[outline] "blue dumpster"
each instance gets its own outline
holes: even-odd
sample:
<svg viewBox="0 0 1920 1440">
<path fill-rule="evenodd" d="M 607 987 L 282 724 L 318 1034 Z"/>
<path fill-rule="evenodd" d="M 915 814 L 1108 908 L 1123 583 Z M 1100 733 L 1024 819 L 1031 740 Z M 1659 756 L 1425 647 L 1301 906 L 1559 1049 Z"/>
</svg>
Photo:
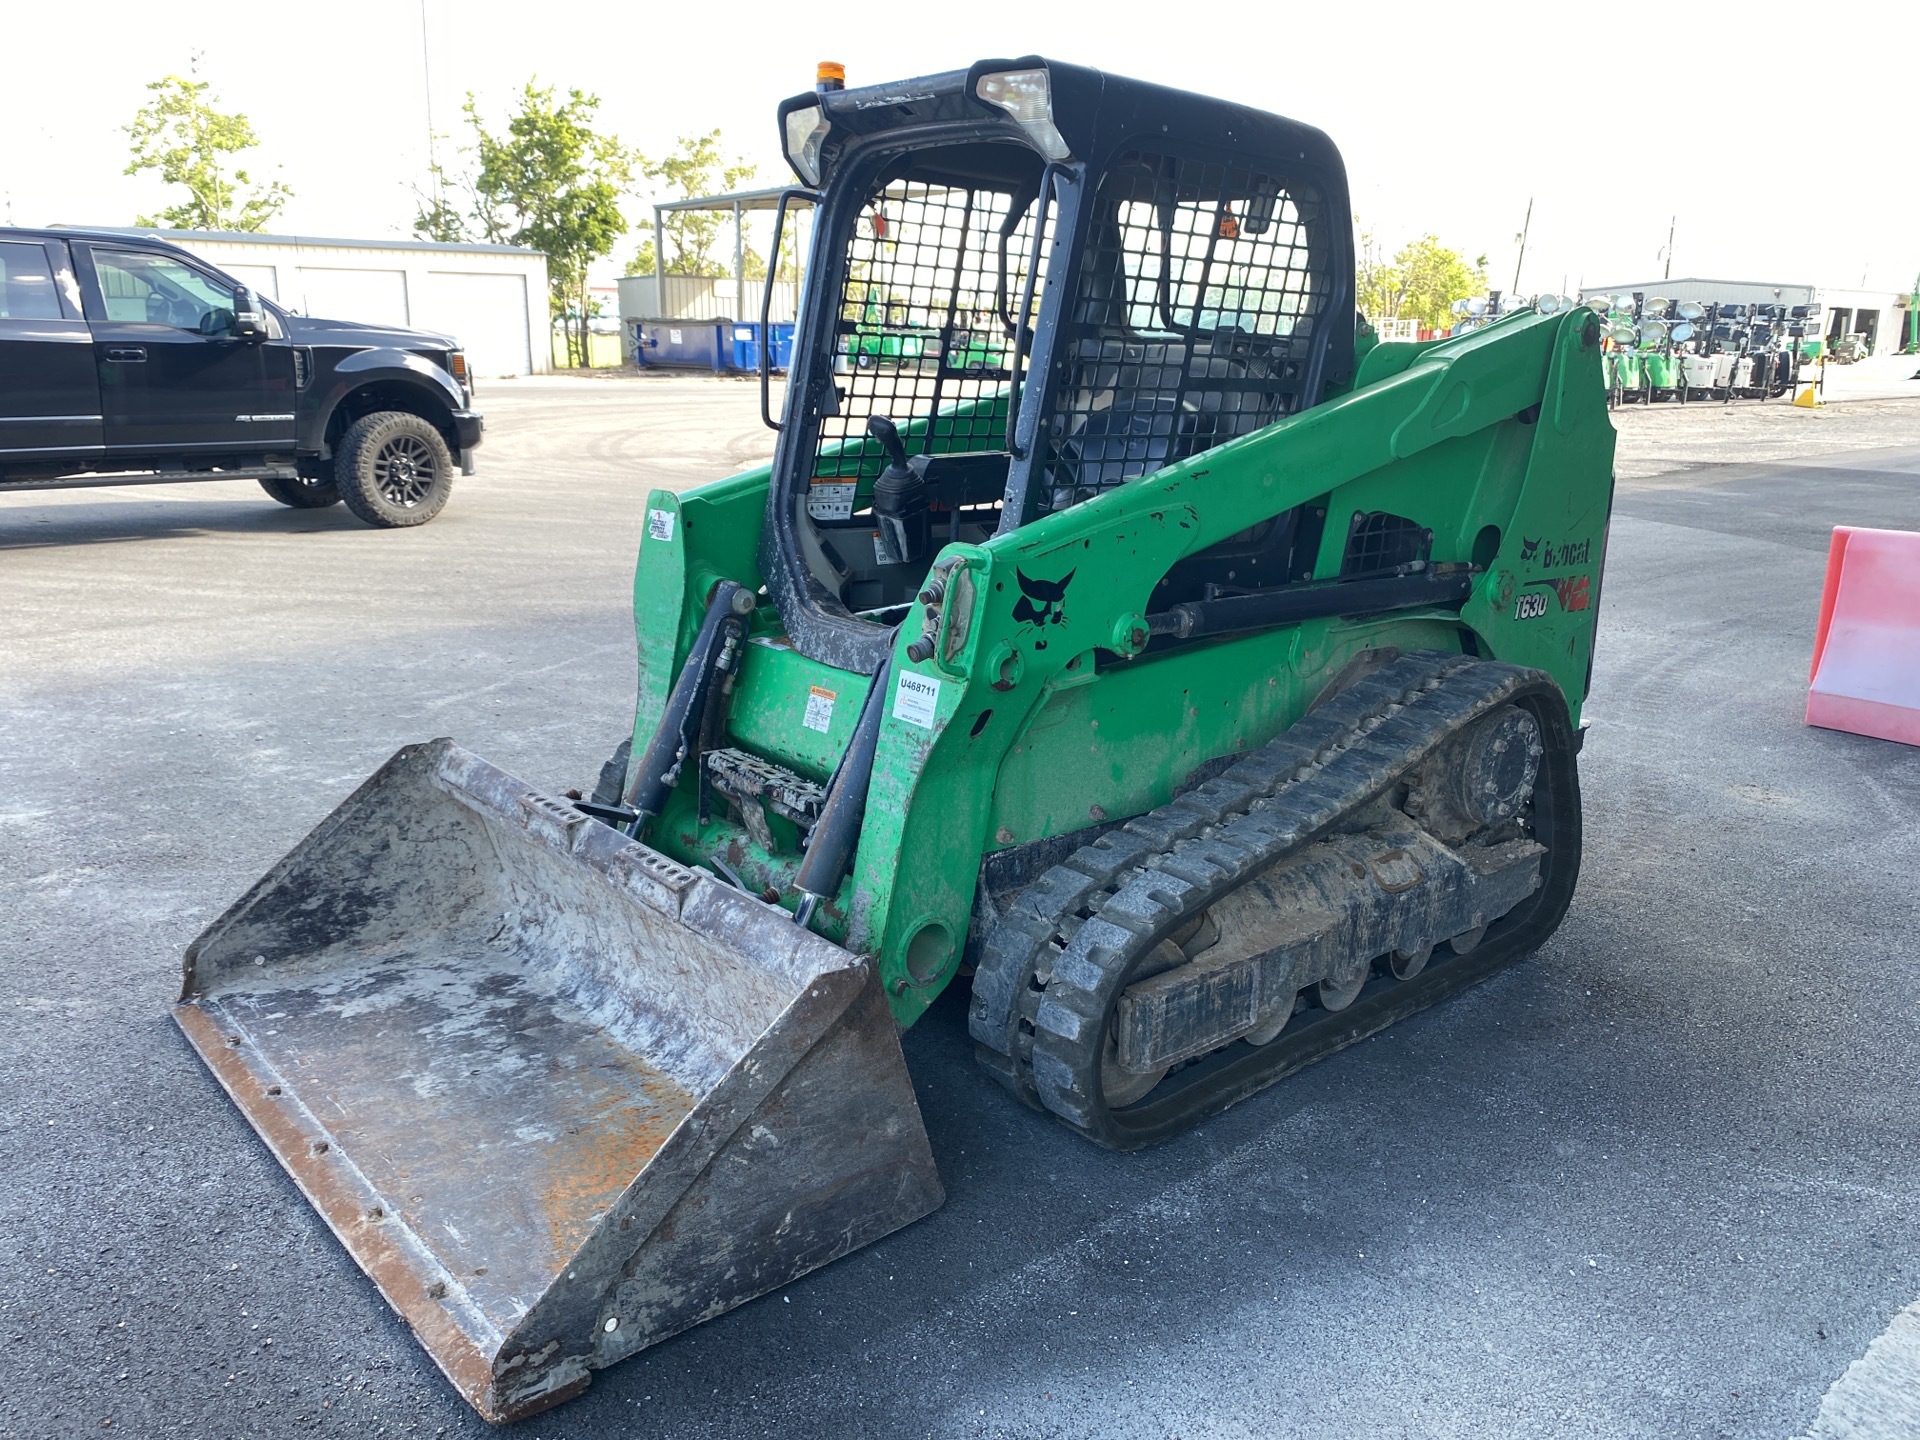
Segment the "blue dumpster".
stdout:
<svg viewBox="0 0 1920 1440">
<path fill-rule="evenodd" d="M 638 343 L 635 350 L 635 363 L 641 366 L 697 367 L 724 374 L 732 365 L 732 327 L 728 322 L 705 321 L 638 321 Z"/>
<path fill-rule="evenodd" d="M 759 346 L 760 326 L 757 322 L 749 323 L 741 322 L 729 326 L 732 367 L 742 373 L 757 373 L 759 362 Z M 795 326 L 789 322 L 779 322 L 767 326 L 772 335 L 771 370 L 784 371 L 790 367 Z"/>
<path fill-rule="evenodd" d="M 735 324 L 730 327 L 729 355 L 730 365 L 734 370 L 745 372 L 758 371 L 758 326 L 754 324 Z"/>
</svg>

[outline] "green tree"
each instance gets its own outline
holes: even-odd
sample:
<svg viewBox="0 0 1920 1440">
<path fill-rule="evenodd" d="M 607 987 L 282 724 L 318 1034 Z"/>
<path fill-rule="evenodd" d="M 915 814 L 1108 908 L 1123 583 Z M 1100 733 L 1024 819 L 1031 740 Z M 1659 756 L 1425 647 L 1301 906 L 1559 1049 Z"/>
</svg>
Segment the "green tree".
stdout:
<svg viewBox="0 0 1920 1440">
<path fill-rule="evenodd" d="M 1402 275 L 1402 299 L 1397 313 L 1432 329 L 1449 326 L 1453 302 L 1486 292 L 1487 282 L 1483 261 L 1472 265 L 1457 252 L 1442 245 L 1435 236 L 1425 235 L 1409 243 L 1396 254 L 1394 263 Z"/>
<path fill-rule="evenodd" d="M 799 279 L 795 247 L 796 220 L 791 210 L 781 238 L 778 280 L 790 282 Z M 651 238 L 642 241 L 626 265 L 623 273 L 629 276 L 653 276 L 656 272 L 655 243 Z M 765 280 L 767 267 L 764 259 L 750 244 L 744 250 L 745 279 L 750 280 Z"/>
<path fill-rule="evenodd" d="M 718 193 L 730 193 L 754 179 L 756 167 L 738 159 L 728 161 L 721 150 L 721 131 L 717 129 L 704 135 L 680 137 L 672 154 L 658 160 L 639 159 L 639 172 L 661 188 L 661 200 L 691 199 Z M 730 211 L 677 211 L 666 214 L 662 224 L 668 244 L 666 272 L 681 275 L 722 276 L 732 271 L 731 256 L 724 261 L 713 253 L 724 229 L 731 224 Z M 651 240 L 641 245 L 646 263 L 641 269 L 642 255 L 637 255 L 627 270 L 629 274 L 654 272 Z"/>
<path fill-rule="evenodd" d="M 570 364 L 586 364 L 591 305 L 587 287 L 589 265 L 609 254 L 626 228 L 619 201 L 631 183 L 635 157 L 616 138 L 593 129 L 599 98 L 572 88 L 556 103 L 556 90 L 529 79 L 503 133 L 489 131 L 470 92 L 463 108 L 474 138 L 472 175 L 457 185 L 435 166 L 431 194 L 420 194 L 414 232 L 432 239 L 451 240 L 471 238 L 530 247 L 547 256 L 552 317 L 563 324 Z M 461 193 L 466 208 L 447 197 L 451 191 Z"/>
<path fill-rule="evenodd" d="M 463 192 L 470 210 L 474 202 L 470 185 L 461 186 L 437 160 L 430 161 L 427 186 L 413 185 L 417 211 L 412 226 L 413 234 L 424 240 L 443 243 L 455 243 L 469 239 L 468 212 L 452 197 Z"/>
<path fill-rule="evenodd" d="M 197 55 L 186 78 L 173 73 L 146 85 L 151 97 L 124 129 L 130 138 L 131 160 L 123 173 L 130 175 L 157 169 L 164 184 L 185 186 L 187 198 L 153 216 L 138 216 L 136 225 L 207 230 L 261 231 L 294 193 L 276 178 L 263 188 L 254 185 L 246 169 L 230 168 L 232 158 L 259 144 L 247 116 L 220 112 L 208 82 L 199 79 Z"/>
<path fill-rule="evenodd" d="M 1389 262 L 1382 260 L 1376 238 L 1369 233 L 1362 233 L 1356 271 L 1358 307 L 1372 319 L 1410 319 L 1426 328 L 1443 329 L 1451 325 L 1453 302 L 1486 292 L 1485 257 L 1470 262 L 1429 233 L 1405 244 Z"/>
<path fill-rule="evenodd" d="M 651 239 L 643 240 L 624 268 L 623 274 L 627 276 L 653 276 L 657 271 L 655 242 Z"/>
<path fill-rule="evenodd" d="M 796 252 L 798 227 L 800 222 L 800 207 L 790 207 L 781 237 L 775 280 L 781 282 L 793 282 L 799 280 L 799 267 Z M 744 254 L 745 278 L 749 280 L 763 280 L 767 278 L 767 262 L 749 245 Z"/>
<path fill-rule="evenodd" d="M 1398 274 L 1393 265 L 1382 256 L 1377 238 L 1371 231 L 1361 231 L 1356 257 L 1356 307 L 1371 320 L 1393 318 L 1392 311 L 1398 285 Z"/>
</svg>

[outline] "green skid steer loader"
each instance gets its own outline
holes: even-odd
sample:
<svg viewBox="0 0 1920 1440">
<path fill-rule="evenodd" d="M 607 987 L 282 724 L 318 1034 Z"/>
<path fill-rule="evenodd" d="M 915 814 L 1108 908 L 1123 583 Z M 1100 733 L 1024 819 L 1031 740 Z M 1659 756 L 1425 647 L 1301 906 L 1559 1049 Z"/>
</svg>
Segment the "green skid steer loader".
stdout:
<svg viewBox="0 0 1920 1440">
<path fill-rule="evenodd" d="M 968 1021 L 982 1066 L 1014 1095 L 1103 1146 L 1154 1143 L 1536 949 L 1573 895 L 1582 839 L 1576 765 L 1610 507 L 1612 454 L 1597 315 L 1547 302 L 1447 341 L 1378 344 L 1355 313 L 1351 217 L 1341 157 L 1321 131 L 1236 105 L 1031 57 L 865 89 L 822 88 L 783 103 L 778 123 L 816 224 L 774 462 L 691 492 L 649 495 L 633 596 L 641 672 L 634 727 L 589 797 L 546 794 L 443 739 L 403 749 L 191 946 L 178 1022 L 271 1149 L 466 1398 L 490 1421 L 518 1419 L 582 1391 L 594 1371 L 924 1216 L 943 1200 L 898 1037 L 950 983 L 971 985 Z M 884 366 L 854 364 L 877 324 L 927 342 Z"/>
</svg>

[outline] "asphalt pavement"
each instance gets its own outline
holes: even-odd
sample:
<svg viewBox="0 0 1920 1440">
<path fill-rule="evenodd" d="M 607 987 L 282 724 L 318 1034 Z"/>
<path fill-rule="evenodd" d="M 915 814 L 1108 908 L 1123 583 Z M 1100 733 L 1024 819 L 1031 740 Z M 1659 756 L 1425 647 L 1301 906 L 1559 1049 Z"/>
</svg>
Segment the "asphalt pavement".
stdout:
<svg viewBox="0 0 1920 1440">
<path fill-rule="evenodd" d="M 1524 1437 L 1796 1437 L 1813 1424 L 1825 1392 L 1919 1293 L 1920 752 L 1800 724 L 1829 527 L 1841 523 L 1920 529 L 1920 405 L 1894 401 L 1794 412 L 1777 405 L 1626 414 L 1583 771 L 1588 851 L 1572 912 L 1540 955 L 1148 1153 L 1109 1155 L 1015 1105 L 972 1066 L 959 985 L 904 1040 L 949 1200 L 932 1218 L 598 1376 L 582 1399 L 514 1428 L 514 1436 Z M 722 475 L 768 452 L 750 384 L 694 380 L 524 382 L 488 387 L 488 441 L 442 517 L 418 532 L 367 531 L 342 511 L 285 511 L 245 484 L 0 495 L 0 1437 L 486 1435 L 190 1053 L 169 1018 L 182 949 L 209 920 L 402 743 L 446 734 L 549 790 L 589 781 L 629 716 L 634 672 L 628 595 L 646 488 Z"/>
</svg>

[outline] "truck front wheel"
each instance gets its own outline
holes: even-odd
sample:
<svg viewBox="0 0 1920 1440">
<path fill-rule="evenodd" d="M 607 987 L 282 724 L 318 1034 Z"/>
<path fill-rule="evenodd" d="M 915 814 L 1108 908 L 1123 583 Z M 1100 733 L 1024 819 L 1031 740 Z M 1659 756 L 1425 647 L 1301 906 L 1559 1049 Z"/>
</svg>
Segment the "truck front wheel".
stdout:
<svg viewBox="0 0 1920 1440">
<path fill-rule="evenodd" d="M 367 524 L 383 528 L 403 528 L 427 523 L 444 507 L 452 487 L 454 464 L 444 438 L 429 421 L 407 412 L 387 411 L 365 415 L 349 428 L 337 448 L 335 484 L 348 509 Z"/>
</svg>

